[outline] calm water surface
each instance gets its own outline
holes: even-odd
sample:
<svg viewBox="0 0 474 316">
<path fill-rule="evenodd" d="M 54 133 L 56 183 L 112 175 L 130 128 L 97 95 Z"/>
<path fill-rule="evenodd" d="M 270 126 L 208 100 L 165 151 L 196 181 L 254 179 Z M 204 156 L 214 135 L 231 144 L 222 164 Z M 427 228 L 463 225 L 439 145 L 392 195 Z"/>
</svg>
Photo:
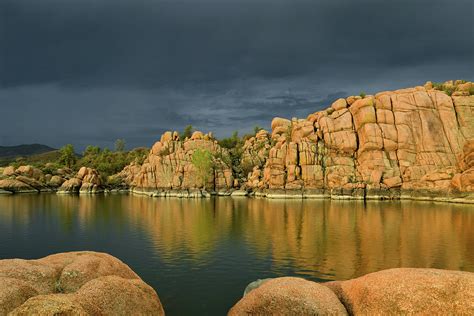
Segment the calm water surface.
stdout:
<svg viewBox="0 0 474 316">
<path fill-rule="evenodd" d="M 474 211 L 473 206 L 422 202 L 369 202 L 313 200 L 294 201 L 236 198 L 219 198 L 207 200 L 163 199 L 124 195 L 106 196 L 62 196 L 44 194 L 32 195 L 0 196 L 0 258 L 39 258 L 53 253 L 77 250 L 91 250 L 107 252 L 123 260 L 157 291 L 168 315 L 223 315 L 240 298 L 246 285 L 255 279 L 288 275 L 298 276 L 318 281 L 353 278 L 370 272 L 393 267 L 428 267 L 474 271 Z"/>
</svg>

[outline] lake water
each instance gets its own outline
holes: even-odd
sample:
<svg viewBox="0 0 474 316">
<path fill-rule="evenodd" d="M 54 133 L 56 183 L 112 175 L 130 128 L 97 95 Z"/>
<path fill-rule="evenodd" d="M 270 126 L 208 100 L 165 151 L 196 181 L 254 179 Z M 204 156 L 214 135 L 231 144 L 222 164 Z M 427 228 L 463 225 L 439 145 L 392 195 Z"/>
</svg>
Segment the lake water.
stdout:
<svg viewBox="0 0 474 316">
<path fill-rule="evenodd" d="M 277 200 L 237 198 L 189 199 L 162 199 L 123 195 L 99 196 L 67 196 L 51 194 L 30 195 L 0 196 L 0 258 L 39 258 L 53 253 L 80 250 L 92 250 L 110 253 L 126 263 L 157 291 L 168 315 L 222 315 L 241 298 L 245 286 L 256 279 L 289 275 L 320 281 L 349 279 L 371 272 L 394 267 L 428 267 L 470 271 L 474 271 L 474 207 L 465 205 L 419 202 L 374 202 L 315 200 Z"/>
</svg>

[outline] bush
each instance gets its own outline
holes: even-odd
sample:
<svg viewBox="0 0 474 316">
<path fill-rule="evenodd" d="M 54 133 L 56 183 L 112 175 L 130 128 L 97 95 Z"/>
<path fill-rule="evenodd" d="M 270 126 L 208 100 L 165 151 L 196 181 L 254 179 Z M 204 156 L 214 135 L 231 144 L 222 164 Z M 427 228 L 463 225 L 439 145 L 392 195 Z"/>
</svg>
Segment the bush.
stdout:
<svg viewBox="0 0 474 316">
<path fill-rule="evenodd" d="M 449 96 L 453 95 L 451 94 L 457 89 L 454 86 L 443 86 L 443 91 Z"/>
<path fill-rule="evenodd" d="M 189 138 L 192 136 L 193 130 L 193 126 L 191 125 L 187 125 L 183 131 L 182 136 L 183 134 L 183 141 L 186 137 Z"/>
<path fill-rule="evenodd" d="M 238 136 L 238 132 L 236 131 L 234 131 L 231 137 L 222 139 L 223 140 L 218 141 L 219 145 L 224 148 L 231 149 L 236 147 L 240 144 L 240 140 Z"/>
<path fill-rule="evenodd" d="M 202 187 L 204 187 L 208 181 L 210 172 L 213 168 L 212 154 L 208 150 L 202 149 L 197 149 L 192 156 L 192 163 L 195 168 Z"/>
</svg>

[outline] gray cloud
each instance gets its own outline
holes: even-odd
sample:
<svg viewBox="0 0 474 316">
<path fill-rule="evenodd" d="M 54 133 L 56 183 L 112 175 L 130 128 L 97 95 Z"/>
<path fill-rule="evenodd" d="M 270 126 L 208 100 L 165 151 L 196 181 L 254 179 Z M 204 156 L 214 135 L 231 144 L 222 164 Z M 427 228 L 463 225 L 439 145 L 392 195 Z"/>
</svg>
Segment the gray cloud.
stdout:
<svg viewBox="0 0 474 316">
<path fill-rule="evenodd" d="M 39 142 L 59 146 L 70 141 L 80 147 L 90 143 L 111 146 L 115 138 L 125 137 L 131 146 L 149 145 L 166 129 L 180 129 L 187 124 L 192 124 L 201 129 L 216 131 L 217 135 L 228 135 L 232 130 L 249 131 L 255 124 L 268 126 L 272 116 L 304 116 L 330 104 L 333 99 L 343 95 L 404 87 L 430 80 L 439 81 L 456 78 L 473 80 L 474 33 L 472 29 L 473 9 L 471 0 L 401 0 L 395 1 L 353 0 L 179 0 L 101 0 L 3 0 L 0 5 L 0 107 L 3 113 L 0 128 L 0 144 Z"/>
</svg>

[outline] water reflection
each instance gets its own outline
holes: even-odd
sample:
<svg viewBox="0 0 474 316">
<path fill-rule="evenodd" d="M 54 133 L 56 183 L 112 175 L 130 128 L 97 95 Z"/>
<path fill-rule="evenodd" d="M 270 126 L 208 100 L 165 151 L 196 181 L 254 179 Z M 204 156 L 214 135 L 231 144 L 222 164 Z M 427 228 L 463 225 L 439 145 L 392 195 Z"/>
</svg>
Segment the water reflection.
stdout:
<svg viewBox="0 0 474 316">
<path fill-rule="evenodd" d="M 413 202 L 374 202 L 334 201 L 284 201 L 260 199 L 244 199 L 221 198 L 208 200 L 156 199 L 134 196 L 60 196 L 43 194 L 8 197 L 0 197 L 0 226 L 4 240 L 11 240 L 20 232 L 28 232 L 33 224 L 46 232 L 52 226 L 60 227 L 59 236 L 70 236 L 78 232 L 77 239 L 91 231 L 104 233 L 100 237 L 112 241 L 115 233 L 135 231 L 128 239 L 143 233 L 151 243 L 153 255 L 158 257 L 166 264 L 178 265 L 181 260 L 188 260 L 196 265 L 209 263 L 217 256 L 226 255 L 239 245 L 244 244 L 250 257 L 237 258 L 243 262 L 271 260 L 271 272 L 277 275 L 290 273 L 318 279 L 347 279 L 389 267 L 430 267 L 474 271 L 474 212 L 466 205 Z"/>
</svg>

